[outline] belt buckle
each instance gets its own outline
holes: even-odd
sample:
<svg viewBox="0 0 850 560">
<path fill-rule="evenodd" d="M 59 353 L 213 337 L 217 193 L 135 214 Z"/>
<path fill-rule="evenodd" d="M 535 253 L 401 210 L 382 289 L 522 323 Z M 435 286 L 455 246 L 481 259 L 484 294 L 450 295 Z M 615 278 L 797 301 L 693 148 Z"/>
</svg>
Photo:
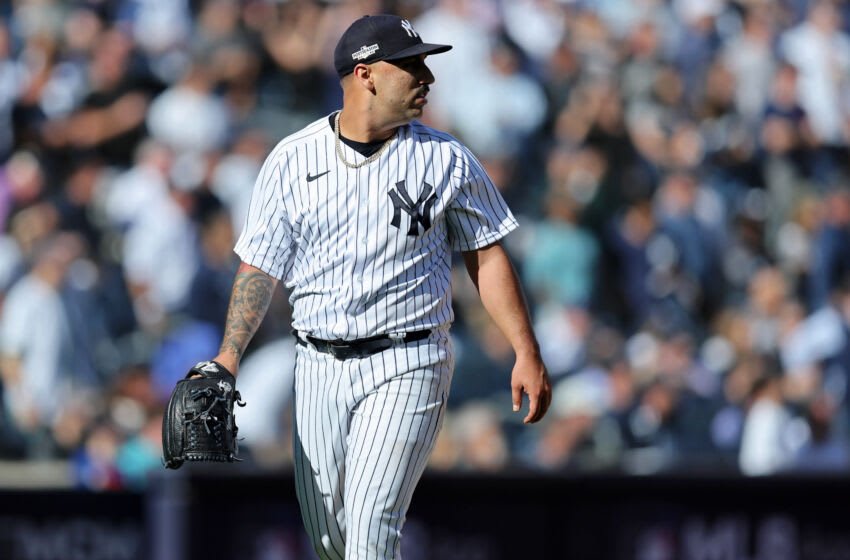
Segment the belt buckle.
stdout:
<svg viewBox="0 0 850 560">
<path fill-rule="evenodd" d="M 342 340 L 331 340 L 326 342 L 326 350 L 335 358 L 341 360 L 351 357 L 353 350 L 353 348 Z"/>
<path fill-rule="evenodd" d="M 327 345 L 327 351 L 336 359 L 341 360 L 345 359 L 349 357 L 347 352 L 349 348 L 330 345 Z"/>
</svg>

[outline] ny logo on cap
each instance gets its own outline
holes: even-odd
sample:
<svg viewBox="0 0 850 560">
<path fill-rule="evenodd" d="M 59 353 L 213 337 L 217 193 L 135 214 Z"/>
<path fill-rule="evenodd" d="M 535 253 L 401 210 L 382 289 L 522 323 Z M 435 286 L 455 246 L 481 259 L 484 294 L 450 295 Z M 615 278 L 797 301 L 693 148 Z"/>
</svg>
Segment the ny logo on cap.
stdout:
<svg viewBox="0 0 850 560">
<path fill-rule="evenodd" d="M 412 24 L 406 19 L 402 19 L 401 25 L 410 37 L 419 37 L 418 33 L 414 30 Z"/>
</svg>

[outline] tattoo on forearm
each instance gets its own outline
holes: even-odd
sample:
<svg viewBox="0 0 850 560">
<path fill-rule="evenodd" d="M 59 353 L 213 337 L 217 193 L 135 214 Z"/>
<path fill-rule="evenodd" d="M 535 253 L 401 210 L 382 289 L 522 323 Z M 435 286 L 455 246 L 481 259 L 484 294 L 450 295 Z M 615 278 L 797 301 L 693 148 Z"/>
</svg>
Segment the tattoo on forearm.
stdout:
<svg viewBox="0 0 850 560">
<path fill-rule="evenodd" d="M 238 273 L 234 281 L 227 316 L 224 335 L 220 351 L 233 353 L 240 358 L 263 319 L 268 308 L 274 291 L 275 283 L 268 275 L 258 272 L 250 271 Z"/>
</svg>

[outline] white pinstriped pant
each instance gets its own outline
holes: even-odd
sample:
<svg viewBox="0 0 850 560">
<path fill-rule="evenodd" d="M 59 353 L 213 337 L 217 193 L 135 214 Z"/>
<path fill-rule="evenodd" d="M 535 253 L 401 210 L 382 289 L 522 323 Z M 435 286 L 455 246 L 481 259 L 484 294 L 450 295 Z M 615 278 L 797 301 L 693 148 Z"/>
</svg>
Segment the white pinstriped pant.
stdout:
<svg viewBox="0 0 850 560">
<path fill-rule="evenodd" d="M 298 345 L 295 376 L 294 449 L 296 491 L 305 527 L 320 558 L 324 560 L 380 560 L 400 558 L 400 533 L 414 489 L 423 472 L 440 428 L 451 381 L 454 362 L 447 330 L 435 330 L 429 338 L 389 349 L 362 359 L 337 360 L 329 354 L 317 352 L 314 348 Z"/>
</svg>

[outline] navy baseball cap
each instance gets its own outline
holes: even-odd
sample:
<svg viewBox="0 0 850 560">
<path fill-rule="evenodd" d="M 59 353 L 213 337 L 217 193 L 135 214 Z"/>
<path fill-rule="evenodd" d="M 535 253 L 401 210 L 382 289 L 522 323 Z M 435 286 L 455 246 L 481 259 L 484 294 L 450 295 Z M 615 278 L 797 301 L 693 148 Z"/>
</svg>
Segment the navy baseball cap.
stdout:
<svg viewBox="0 0 850 560">
<path fill-rule="evenodd" d="M 381 14 L 381 15 L 364 16 L 353 22 L 342 35 L 336 46 L 334 54 L 334 65 L 340 78 L 353 72 L 356 65 L 361 63 L 368 64 L 383 60 L 391 61 L 422 54 L 435 54 L 449 51 L 453 46 L 447 45 L 424 43 L 409 21 L 394 15 Z"/>
</svg>

